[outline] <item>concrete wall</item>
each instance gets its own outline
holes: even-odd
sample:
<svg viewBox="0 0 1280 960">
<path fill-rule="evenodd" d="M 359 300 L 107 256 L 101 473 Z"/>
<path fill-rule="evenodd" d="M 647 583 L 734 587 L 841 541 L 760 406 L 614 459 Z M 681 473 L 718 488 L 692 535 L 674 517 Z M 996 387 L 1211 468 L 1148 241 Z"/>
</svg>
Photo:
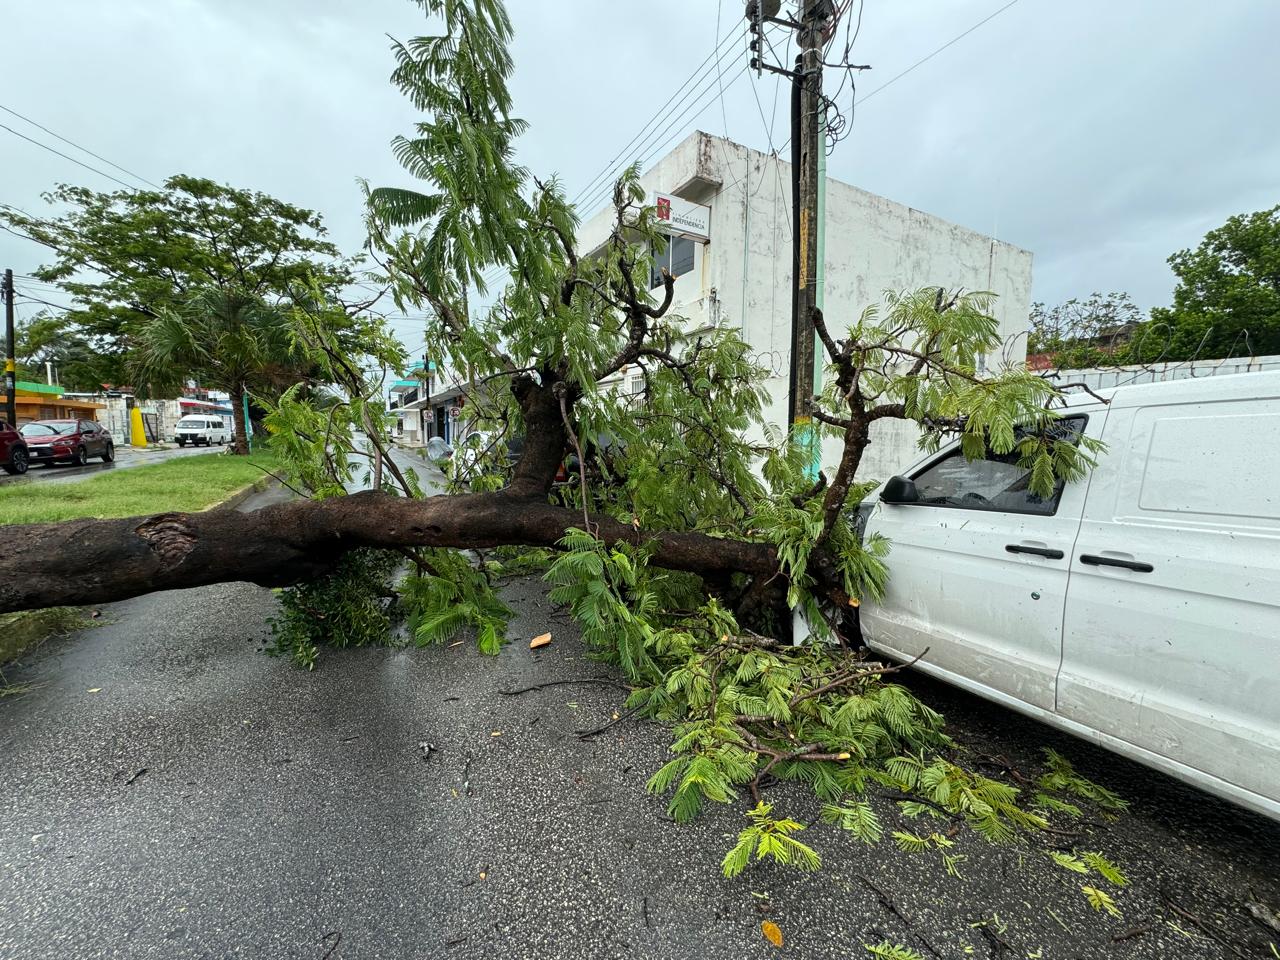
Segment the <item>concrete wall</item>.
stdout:
<svg viewBox="0 0 1280 960">
<path fill-rule="evenodd" d="M 711 207 L 711 238 L 693 272 L 677 280 L 674 311 L 689 318 L 689 329 L 719 323 L 736 325 L 759 362 L 770 369 L 768 420 L 781 428 L 787 421 L 791 310 L 791 164 L 727 140 L 699 132 L 691 135 L 641 177 L 645 188 L 671 193 Z M 852 322 L 866 306 L 880 301 L 883 292 L 933 285 L 996 292 L 994 312 L 1010 348 L 1007 357 L 991 358 L 991 366 L 1025 360 L 1025 339 L 1016 335 L 1026 329 L 1030 298 L 1032 253 L 830 178 L 826 198 L 825 313 L 834 332 Z M 916 430 L 896 422 L 880 421 L 859 474 L 862 478 L 887 477 L 917 459 Z M 612 227 L 612 210 L 605 209 L 585 222 L 579 233 L 580 249 L 587 253 L 606 240 Z M 829 473 L 838 458 L 840 444 L 832 439 L 824 445 L 823 459 Z"/>
</svg>

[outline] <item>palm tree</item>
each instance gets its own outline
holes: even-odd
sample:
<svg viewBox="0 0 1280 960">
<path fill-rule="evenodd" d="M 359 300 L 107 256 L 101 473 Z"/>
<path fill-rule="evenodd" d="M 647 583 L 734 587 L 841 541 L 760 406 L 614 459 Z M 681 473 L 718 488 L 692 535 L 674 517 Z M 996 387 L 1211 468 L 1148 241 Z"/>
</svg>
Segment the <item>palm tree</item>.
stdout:
<svg viewBox="0 0 1280 960">
<path fill-rule="evenodd" d="M 291 382 L 307 364 L 305 352 L 293 339 L 287 314 L 249 293 L 210 287 L 193 295 L 177 311 L 164 311 L 150 320 L 139 332 L 132 362 L 135 385 L 153 394 L 179 388 L 189 379 L 230 394 L 235 425 L 234 453 L 249 453 L 244 412 L 245 398 L 250 392 Z"/>
</svg>

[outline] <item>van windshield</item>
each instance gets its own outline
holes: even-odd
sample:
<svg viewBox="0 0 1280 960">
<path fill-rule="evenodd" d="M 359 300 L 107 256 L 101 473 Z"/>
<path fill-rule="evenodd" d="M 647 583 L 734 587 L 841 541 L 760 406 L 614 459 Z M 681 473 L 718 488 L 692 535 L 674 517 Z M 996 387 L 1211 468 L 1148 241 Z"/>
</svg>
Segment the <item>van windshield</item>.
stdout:
<svg viewBox="0 0 1280 960">
<path fill-rule="evenodd" d="M 197 417 L 184 417 L 179 422 L 178 426 L 182 428 L 197 429 L 203 429 L 208 426 L 208 422 L 205 418 Z"/>
</svg>

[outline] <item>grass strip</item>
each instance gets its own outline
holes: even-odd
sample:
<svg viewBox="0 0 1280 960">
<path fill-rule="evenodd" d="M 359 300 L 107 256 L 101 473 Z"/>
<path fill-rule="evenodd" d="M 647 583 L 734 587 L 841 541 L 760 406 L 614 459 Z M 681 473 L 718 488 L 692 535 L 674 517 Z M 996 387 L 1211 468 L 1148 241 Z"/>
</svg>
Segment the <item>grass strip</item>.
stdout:
<svg viewBox="0 0 1280 960">
<path fill-rule="evenodd" d="M 175 458 L 157 464 L 107 471 L 83 480 L 60 482 L 33 481 L 7 484 L 0 488 L 0 525 L 64 521 L 82 518 L 105 519 L 173 511 L 190 512 L 206 509 L 248 485 L 268 477 L 264 470 L 274 470 L 277 462 L 269 450 L 242 457 L 221 453 Z"/>
</svg>

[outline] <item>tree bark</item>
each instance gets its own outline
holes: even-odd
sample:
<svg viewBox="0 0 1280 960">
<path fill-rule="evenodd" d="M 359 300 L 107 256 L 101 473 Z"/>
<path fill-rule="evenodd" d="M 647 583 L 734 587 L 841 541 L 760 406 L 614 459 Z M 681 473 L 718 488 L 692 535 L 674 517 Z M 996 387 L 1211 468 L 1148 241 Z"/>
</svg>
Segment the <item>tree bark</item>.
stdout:
<svg viewBox="0 0 1280 960">
<path fill-rule="evenodd" d="M 249 455 L 247 420 L 245 416 L 245 391 L 243 387 L 234 384 L 229 392 L 233 409 L 234 436 L 233 441 L 233 453 L 237 455 Z"/>
<path fill-rule="evenodd" d="M 109 520 L 80 520 L 51 524 L 16 525 L 4 527 L 5 550 L 0 551 L 0 613 L 51 606 L 104 603 L 156 591 L 243 580 L 266 586 L 284 586 L 324 574 L 344 552 L 361 546 L 388 547 L 412 546 L 478 548 L 506 545 L 554 546 L 568 528 L 582 526 L 581 513 L 547 503 L 544 495 L 507 492 L 445 496 L 416 500 L 371 491 L 319 501 L 295 501 L 248 513 L 226 510 Z M 772 545 L 712 537 L 700 533 L 646 532 L 600 515 L 591 520 L 606 543 L 651 544 L 655 565 L 710 575 L 737 572 L 771 578 L 778 569 Z"/>
</svg>

